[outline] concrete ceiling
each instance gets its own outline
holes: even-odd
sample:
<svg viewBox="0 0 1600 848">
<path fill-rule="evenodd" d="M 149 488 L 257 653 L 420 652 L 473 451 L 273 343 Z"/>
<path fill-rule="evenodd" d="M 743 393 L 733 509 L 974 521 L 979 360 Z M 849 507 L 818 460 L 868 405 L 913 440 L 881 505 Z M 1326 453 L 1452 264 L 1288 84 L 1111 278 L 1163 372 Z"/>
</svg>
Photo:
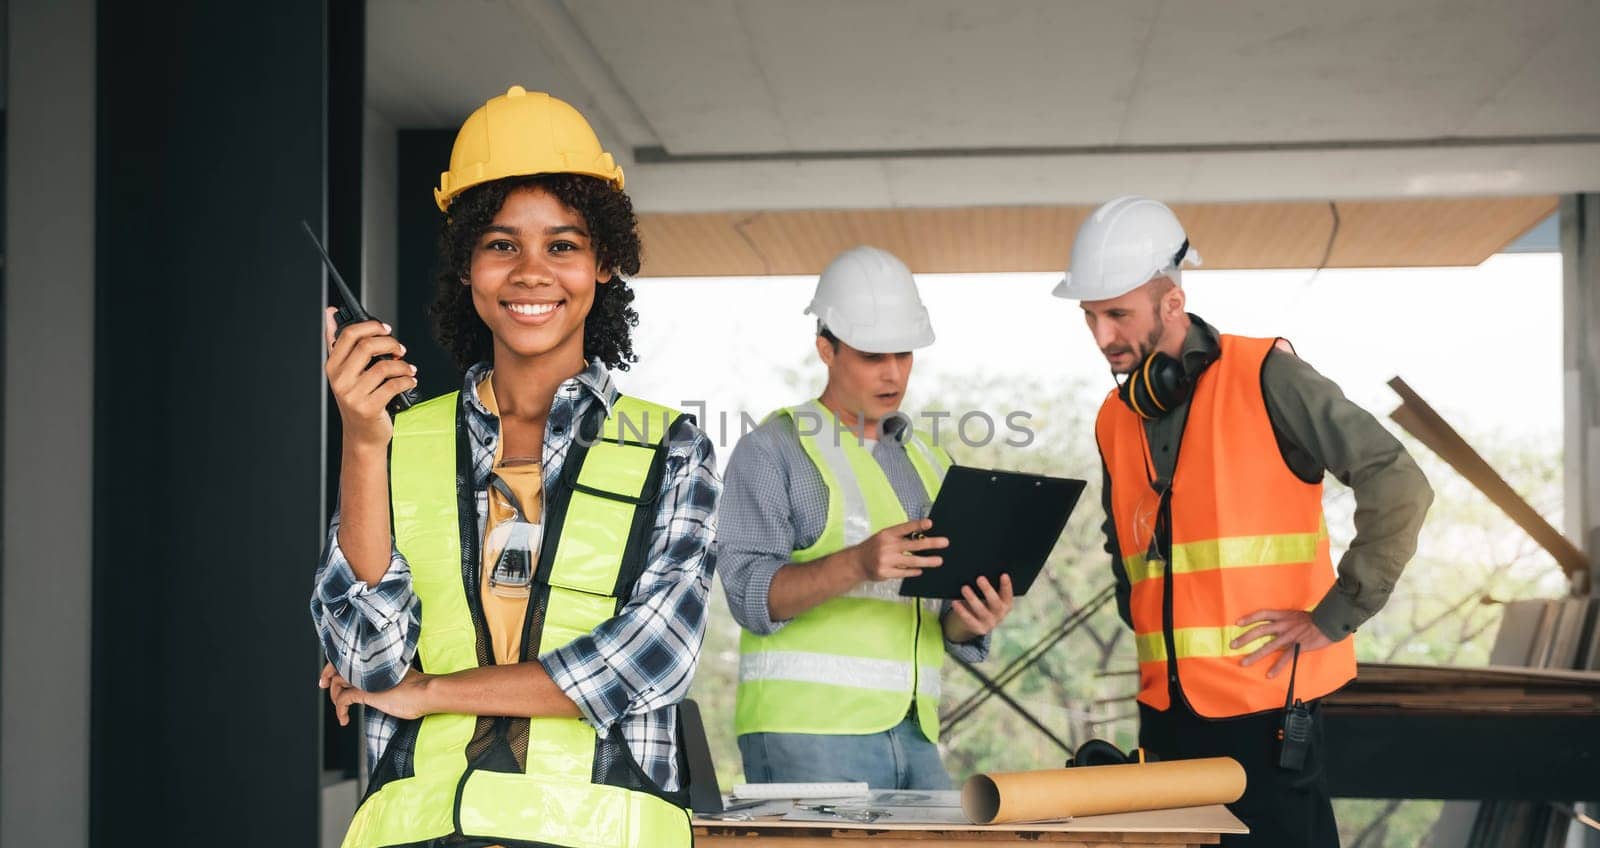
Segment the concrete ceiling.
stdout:
<svg viewBox="0 0 1600 848">
<path fill-rule="evenodd" d="M 514 83 L 549 91 L 579 106 L 626 170 L 630 194 L 640 212 L 661 214 L 1089 205 L 1134 190 L 1179 204 L 1540 195 L 1600 188 L 1600 3 L 1584 0 L 1429 2 L 1425 0 L 1082 0 L 808 0 L 371 0 L 368 5 L 368 104 L 398 128 L 452 128 L 482 101 Z"/>
</svg>

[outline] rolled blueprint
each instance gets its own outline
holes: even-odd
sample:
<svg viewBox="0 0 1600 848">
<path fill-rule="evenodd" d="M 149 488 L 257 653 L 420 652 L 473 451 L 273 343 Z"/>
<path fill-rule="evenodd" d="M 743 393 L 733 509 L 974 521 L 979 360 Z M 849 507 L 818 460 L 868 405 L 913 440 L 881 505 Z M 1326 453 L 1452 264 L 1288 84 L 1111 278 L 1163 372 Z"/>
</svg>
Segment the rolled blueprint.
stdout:
<svg viewBox="0 0 1600 848">
<path fill-rule="evenodd" d="M 964 814 L 973 824 L 1004 824 L 1128 812 L 1231 803 L 1241 797 L 1247 784 L 1244 769 L 1231 757 L 1212 758 L 974 775 L 963 785 L 961 801 Z"/>
</svg>

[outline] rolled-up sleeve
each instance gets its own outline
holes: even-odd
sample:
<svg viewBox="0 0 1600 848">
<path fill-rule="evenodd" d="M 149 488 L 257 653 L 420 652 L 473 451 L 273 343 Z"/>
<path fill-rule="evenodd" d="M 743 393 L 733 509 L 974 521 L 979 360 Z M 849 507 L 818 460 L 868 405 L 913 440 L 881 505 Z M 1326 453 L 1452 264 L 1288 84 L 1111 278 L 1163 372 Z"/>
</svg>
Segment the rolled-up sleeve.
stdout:
<svg viewBox="0 0 1600 848">
<path fill-rule="evenodd" d="M 771 584 L 776 573 L 787 564 L 796 545 L 786 468 L 762 430 L 755 430 L 740 440 L 728 462 L 727 488 L 722 507 L 722 528 L 719 537 L 720 575 L 731 613 L 742 628 L 758 635 L 769 635 L 781 629 L 786 622 L 773 620 L 769 603 Z"/>
<path fill-rule="evenodd" d="M 622 718 L 651 712 L 682 701 L 690 688 L 704 634 L 711 577 L 716 565 L 717 505 L 722 491 L 710 440 L 686 420 L 676 425 L 670 440 L 665 488 L 660 498 L 646 564 L 630 598 L 618 614 L 563 647 L 543 654 L 539 660 L 556 685 L 577 704 L 583 716 L 596 728 L 608 728 Z"/>
<path fill-rule="evenodd" d="M 991 634 L 984 634 L 965 642 L 953 642 L 947 638 L 943 641 L 945 649 L 948 654 L 970 664 L 974 664 L 984 661 L 990 652 Z M 941 624 L 944 617 L 953 614 L 950 610 L 951 602 L 945 602 L 941 616 Z"/>
<path fill-rule="evenodd" d="M 415 654 L 420 628 L 420 602 L 414 592 L 409 567 L 402 555 L 392 548 L 389 568 L 375 586 L 356 578 L 338 543 L 339 514 L 336 509 L 329 525 L 326 543 L 315 576 L 310 611 L 325 655 L 338 672 L 355 686 L 368 691 L 381 691 L 395 686 L 404 675 Z"/>
</svg>

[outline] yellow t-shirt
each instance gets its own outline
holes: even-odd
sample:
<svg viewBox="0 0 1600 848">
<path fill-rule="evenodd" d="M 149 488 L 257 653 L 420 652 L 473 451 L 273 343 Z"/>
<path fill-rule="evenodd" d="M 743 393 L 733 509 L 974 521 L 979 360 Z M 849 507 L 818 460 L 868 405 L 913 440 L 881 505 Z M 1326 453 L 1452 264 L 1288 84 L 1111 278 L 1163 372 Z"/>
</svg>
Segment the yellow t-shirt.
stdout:
<svg viewBox="0 0 1600 848">
<path fill-rule="evenodd" d="M 529 600 L 529 587 L 512 584 L 490 585 L 500 554 L 507 542 L 527 549 L 526 564 L 529 576 L 536 567 L 542 539 L 542 463 L 538 457 L 502 457 L 503 433 L 496 454 L 492 473 L 507 485 L 521 509 L 520 517 L 501 491 L 491 485 L 488 492 L 488 511 L 482 547 L 480 597 L 497 664 L 513 664 L 520 661 L 523 631 Z M 478 386 L 480 400 L 490 412 L 499 415 L 490 378 L 486 376 Z M 506 533 L 514 521 L 533 525 L 516 528 L 520 532 Z"/>
</svg>

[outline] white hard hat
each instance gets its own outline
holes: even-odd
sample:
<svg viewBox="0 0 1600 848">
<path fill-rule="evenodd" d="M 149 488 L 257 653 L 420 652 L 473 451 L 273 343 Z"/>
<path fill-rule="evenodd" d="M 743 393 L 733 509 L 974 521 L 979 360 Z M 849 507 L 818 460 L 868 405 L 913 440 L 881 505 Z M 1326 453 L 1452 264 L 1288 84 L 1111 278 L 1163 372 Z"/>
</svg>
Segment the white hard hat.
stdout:
<svg viewBox="0 0 1600 848">
<path fill-rule="evenodd" d="M 804 312 L 818 318 L 821 325 L 854 349 L 869 353 L 898 353 L 926 347 L 935 340 L 927 311 L 921 301 L 911 273 L 905 264 L 889 252 L 869 246 L 859 246 L 840 253 L 820 275 L 813 299 Z"/>
<path fill-rule="evenodd" d="M 1069 271 L 1052 292 L 1057 297 L 1091 301 L 1115 298 L 1137 288 L 1157 276 L 1168 276 L 1179 283 L 1179 267 L 1183 262 L 1201 265 L 1199 253 L 1191 249 L 1183 227 L 1169 208 L 1158 201 L 1137 195 L 1126 195 L 1109 201 L 1094 211 L 1079 229 L 1072 250 Z"/>
</svg>

